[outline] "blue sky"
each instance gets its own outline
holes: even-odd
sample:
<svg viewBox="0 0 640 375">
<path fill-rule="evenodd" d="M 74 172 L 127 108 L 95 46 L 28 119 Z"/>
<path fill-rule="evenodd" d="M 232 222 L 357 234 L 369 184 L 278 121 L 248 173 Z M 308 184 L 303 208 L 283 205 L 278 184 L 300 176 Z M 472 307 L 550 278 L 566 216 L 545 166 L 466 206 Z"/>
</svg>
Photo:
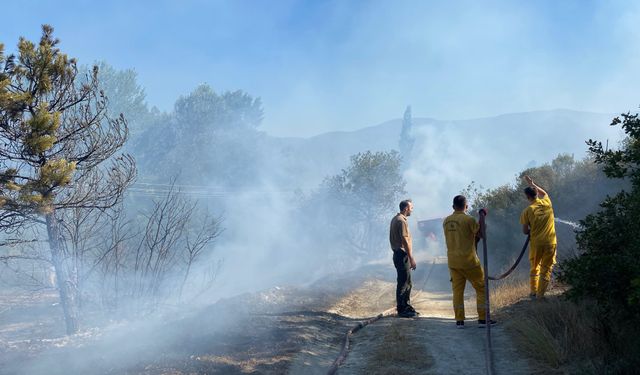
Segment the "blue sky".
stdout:
<svg viewBox="0 0 640 375">
<path fill-rule="evenodd" d="M 491 116 L 504 113 L 561 108 L 610 113 L 638 109 L 640 97 L 640 3 L 629 1 L 372 1 L 357 0 L 309 1 L 284 0 L 208 1 L 46 1 L 26 0 L 2 5 L 4 16 L 0 28 L 0 39 L 8 52 L 14 51 L 19 35 L 37 41 L 42 23 L 52 24 L 65 52 L 85 63 L 103 60 L 119 69 L 134 68 L 151 104 L 163 110 L 171 110 L 176 99 L 205 81 L 218 91 L 241 89 L 263 100 L 265 111 L 264 130 L 271 134 L 308 136 L 334 130 L 350 130 L 401 117 L 406 105 L 412 105 L 414 116 L 457 119 Z"/>
</svg>

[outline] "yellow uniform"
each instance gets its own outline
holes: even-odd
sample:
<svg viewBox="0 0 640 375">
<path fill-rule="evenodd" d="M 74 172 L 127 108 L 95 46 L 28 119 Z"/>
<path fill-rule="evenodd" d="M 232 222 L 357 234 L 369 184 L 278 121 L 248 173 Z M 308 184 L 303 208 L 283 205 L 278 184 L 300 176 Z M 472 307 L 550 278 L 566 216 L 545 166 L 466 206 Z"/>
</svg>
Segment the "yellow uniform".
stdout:
<svg viewBox="0 0 640 375">
<path fill-rule="evenodd" d="M 476 251 L 476 243 L 475 239 L 480 227 L 476 220 L 472 217 L 460 211 L 456 211 L 446 218 L 443 223 L 443 227 L 447 248 L 448 265 L 450 271 L 453 293 L 453 304 L 456 321 L 464 321 L 465 317 L 464 304 L 464 291 L 467 280 L 471 283 L 476 292 L 476 300 L 479 319 L 484 319 L 485 313 L 485 298 L 484 275 Z"/>
<path fill-rule="evenodd" d="M 530 283 L 531 293 L 539 297 L 543 297 L 551 278 L 552 268 L 556 260 L 556 252 L 557 242 L 555 228 L 554 215 L 551 201 L 547 193 L 543 198 L 537 198 L 526 208 L 523 211 L 520 218 L 520 223 L 524 225 L 528 225 L 530 229 L 530 249 L 529 256 L 531 268 L 530 271 Z"/>
</svg>

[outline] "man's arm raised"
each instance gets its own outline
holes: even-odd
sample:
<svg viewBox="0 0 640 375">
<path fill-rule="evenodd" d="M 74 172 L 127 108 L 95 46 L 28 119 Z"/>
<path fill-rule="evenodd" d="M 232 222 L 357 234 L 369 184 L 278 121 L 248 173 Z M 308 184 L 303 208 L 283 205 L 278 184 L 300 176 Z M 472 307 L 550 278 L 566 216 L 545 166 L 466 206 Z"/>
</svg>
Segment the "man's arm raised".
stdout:
<svg viewBox="0 0 640 375">
<path fill-rule="evenodd" d="M 524 177 L 529 186 L 535 189 L 538 195 L 538 197 L 542 199 L 543 198 L 547 195 L 547 192 L 543 189 L 534 183 L 531 177 L 527 175 Z"/>
</svg>

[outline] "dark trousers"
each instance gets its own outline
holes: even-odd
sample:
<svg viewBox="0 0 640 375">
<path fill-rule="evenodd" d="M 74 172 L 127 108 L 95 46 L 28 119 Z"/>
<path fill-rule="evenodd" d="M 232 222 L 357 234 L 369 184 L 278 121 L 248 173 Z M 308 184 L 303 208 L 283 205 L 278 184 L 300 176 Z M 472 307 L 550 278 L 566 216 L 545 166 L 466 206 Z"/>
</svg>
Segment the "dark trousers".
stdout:
<svg viewBox="0 0 640 375">
<path fill-rule="evenodd" d="M 393 259 L 394 265 L 397 271 L 397 283 L 396 294 L 397 310 L 399 313 L 405 311 L 409 305 L 412 286 L 410 262 L 407 254 L 401 250 L 393 250 Z"/>
</svg>

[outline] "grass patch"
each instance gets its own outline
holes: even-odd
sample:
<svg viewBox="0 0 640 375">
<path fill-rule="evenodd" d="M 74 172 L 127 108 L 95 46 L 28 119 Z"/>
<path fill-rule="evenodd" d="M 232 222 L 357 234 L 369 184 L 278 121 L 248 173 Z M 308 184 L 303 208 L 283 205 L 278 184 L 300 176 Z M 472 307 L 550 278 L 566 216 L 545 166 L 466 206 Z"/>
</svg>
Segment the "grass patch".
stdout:
<svg viewBox="0 0 640 375">
<path fill-rule="evenodd" d="M 589 313 L 585 306 L 578 305 L 559 296 L 553 296 L 544 301 L 528 302 L 521 312 L 521 316 L 511 321 L 507 328 L 515 331 L 517 340 L 532 357 L 554 368 L 559 368 L 576 360 L 584 364 L 597 357 L 601 344 L 595 314 Z M 591 367 L 595 368 L 595 364 Z"/>
<path fill-rule="evenodd" d="M 380 339 L 376 341 L 372 356 L 368 362 L 364 372 L 365 374 L 378 375 L 392 374 L 397 375 L 412 375 L 423 372 L 434 365 L 434 359 L 427 351 L 424 344 L 415 332 L 408 330 L 406 325 L 400 324 L 394 324 L 388 328 Z"/>
<path fill-rule="evenodd" d="M 603 329 L 594 305 L 586 303 L 575 303 L 564 298 L 559 288 L 549 291 L 545 300 L 531 301 L 526 297 L 529 292 L 528 280 L 503 282 L 492 290 L 492 304 L 495 308 L 496 316 L 505 323 L 505 328 L 520 350 L 549 372 L 557 372 L 573 374 L 598 374 L 605 373 L 605 359 L 610 351 L 606 346 L 606 339 L 603 335 Z"/>
<path fill-rule="evenodd" d="M 490 299 L 492 310 L 499 310 L 514 304 L 526 297 L 529 293 L 529 281 L 515 278 L 509 278 L 496 282 L 490 282 Z"/>
</svg>

